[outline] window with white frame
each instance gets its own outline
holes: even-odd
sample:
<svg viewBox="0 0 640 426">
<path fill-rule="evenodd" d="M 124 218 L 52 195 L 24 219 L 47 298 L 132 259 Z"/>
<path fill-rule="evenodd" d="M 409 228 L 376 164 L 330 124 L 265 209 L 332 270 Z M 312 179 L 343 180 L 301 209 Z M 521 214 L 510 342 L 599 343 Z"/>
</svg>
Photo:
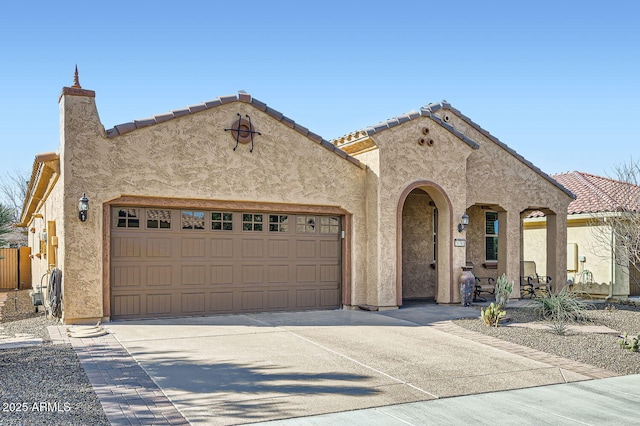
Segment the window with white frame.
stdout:
<svg viewBox="0 0 640 426">
<path fill-rule="evenodd" d="M 498 213 L 496 212 L 489 211 L 485 213 L 485 255 L 486 261 L 498 261 Z"/>
<path fill-rule="evenodd" d="M 118 208 L 116 214 L 117 219 L 116 223 L 116 227 L 121 228 L 140 228 L 141 211 L 137 208 Z"/>
<path fill-rule="evenodd" d="M 215 231 L 233 231 L 233 213 L 229 212 L 211 212 L 211 229 Z"/>
<path fill-rule="evenodd" d="M 288 216 L 284 215 L 270 214 L 269 217 L 269 232 L 288 232 Z"/>
<path fill-rule="evenodd" d="M 182 211 L 181 216 L 182 230 L 205 230 L 205 211 Z"/>
<path fill-rule="evenodd" d="M 155 209 L 146 209 L 147 223 L 147 229 L 171 229 L 171 210 Z"/>
<path fill-rule="evenodd" d="M 243 213 L 242 218 L 242 231 L 260 232 L 264 231 L 263 230 L 263 215 L 259 214 Z"/>
</svg>

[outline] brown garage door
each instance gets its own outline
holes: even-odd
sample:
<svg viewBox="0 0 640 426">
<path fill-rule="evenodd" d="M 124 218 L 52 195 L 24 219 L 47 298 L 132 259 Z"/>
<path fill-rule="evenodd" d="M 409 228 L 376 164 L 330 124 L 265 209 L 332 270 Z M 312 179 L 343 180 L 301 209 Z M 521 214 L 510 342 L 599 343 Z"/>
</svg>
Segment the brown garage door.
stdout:
<svg viewBox="0 0 640 426">
<path fill-rule="evenodd" d="M 252 212 L 175 210 L 154 208 L 112 208 L 111 251 L 111 318 L 144 318 L 166 316 L 186 316 L 228 313 L 320 309 L 339 308 L 341 279 L 340 244 L 341 229 L 339 217 L 329 216 Z"/>
</svg>

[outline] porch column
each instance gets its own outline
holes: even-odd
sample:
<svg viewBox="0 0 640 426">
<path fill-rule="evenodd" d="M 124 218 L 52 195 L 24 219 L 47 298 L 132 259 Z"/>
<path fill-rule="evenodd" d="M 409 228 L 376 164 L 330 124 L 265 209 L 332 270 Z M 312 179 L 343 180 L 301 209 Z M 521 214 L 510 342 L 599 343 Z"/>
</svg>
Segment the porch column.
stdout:
<svg viewBox="0 0 640 426">
<path fill-rule="evenodd" d="M 546 219 L 546 230 L 547 240 L 546 245 L 547 249 L 546 256 L 546 274 L 553 279 L 552 284 L 554 291 L 559 290 L 566 285 L 566 279 L 567 275 L 566 268 L 566 245 L 567 241 L 566 224 L 566 215 L 558 215 L 547 212 Z"/>
<path fill-rule="evenodd" d="M 521 250 L 521 222 L 519 213 L 514 213 L 511 211 L 500 211 L 498 214 L 498 222 L 499 226 L 498 235 L 498 277 L 504 273 L 509 280 L 517 284 L 519 282 Z M 515 298 L 518 293 L 517 285 L 515 285 L 511 296 Z"/>
</svg>

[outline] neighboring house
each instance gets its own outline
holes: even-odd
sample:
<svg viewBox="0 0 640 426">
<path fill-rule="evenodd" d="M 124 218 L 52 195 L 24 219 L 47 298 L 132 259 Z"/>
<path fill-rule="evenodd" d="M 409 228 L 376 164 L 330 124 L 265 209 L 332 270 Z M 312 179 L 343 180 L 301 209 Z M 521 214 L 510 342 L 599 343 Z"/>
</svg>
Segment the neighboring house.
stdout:
<svg viewBox="0 0 640 426">
<path fill-rule="evenodd" d="M 467 262 L 473 262 L 477 276 L 495 276 L 505 273 L 517 281 L 521 256 L 522 218 L 529 212 L 541 210 L 547 214 L 547 271 L 561 282 L 566 282 L 566 211 L 573 198 L 571 193 L 447 103 L 431 105 L 330 142 L 244 92 L 105 130 L 99 118 L 93 91 L 82 89 L 76 77 L 73 87 L 64 87 L 59 100 L 61 131 L 60 151 L 36 156 L 22 216 L 23 227 L 36 228 L 29 241 L 33 249 L 34 278 L 56 265 L 62 272 L 65 323 L 79 323 L 111 319 L 241 312 L 345 308 L 391 309 L 400 306 L 405 299 L 430 298 L 442 304 L 460 303 L 458 278 Z M 84 193 L 90 202 L 86 221 L 79 220 L 78 203 Z M 457 228 L 468 214 L 469 226 Z"/>
<path fill-rule="evenodd" d="M 15 228 L 11 227 L 9 232 L 5 235 L 3 237 L 6 243 L 2 248 L 15 248 L 24 247 L 28 245 L 27 237 L 26 234 L 26 230 L 19 228 Z"/>
<path fill-rule="evenodd" d="M 551 176 L 551 177 L 578 197 L 568 206 L 567 231 L 567 268 L 568 280 L 575 285 L 575 289 L 599 298 L 612 297 L 624 297 L 638 294 L 639 287 L 634 281 L 638 279 L 637 274 L 631 267 L 631 278 L 629 265 L 616 259 L 613 248 L 616 244 L 611 242 L 611 228 L 605 223 L 596 223 L 596 218 L 607 217 L 616 217 L 619 210 L 640 211 L 640 186 L 582 172 L 575 171 Z M 524 221 L 524 259 L 536 261 L 539 274 L 546 275 L 545 240 L 545 217 L 541 212 L 534 212 Z"/>
</svg>

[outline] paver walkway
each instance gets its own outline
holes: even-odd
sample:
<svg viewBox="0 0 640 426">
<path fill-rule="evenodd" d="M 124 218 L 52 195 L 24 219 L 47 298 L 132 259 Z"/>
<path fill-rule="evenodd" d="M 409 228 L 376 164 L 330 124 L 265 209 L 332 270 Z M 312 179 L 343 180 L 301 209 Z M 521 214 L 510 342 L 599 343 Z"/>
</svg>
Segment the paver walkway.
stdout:
<svg viewBox="0 0 640 426">
<path fill-rule="evenodd" d="M 53 343 L 71 343 L 97 395 L 109 421 L 115 425 L 190 425 L 187 421 L 179 412 L 157 385 L 144 371 L 112 334 L 90 338 L 69 338 L 66 334 L 67 326 L 48 326 Z"/>
</svg>

